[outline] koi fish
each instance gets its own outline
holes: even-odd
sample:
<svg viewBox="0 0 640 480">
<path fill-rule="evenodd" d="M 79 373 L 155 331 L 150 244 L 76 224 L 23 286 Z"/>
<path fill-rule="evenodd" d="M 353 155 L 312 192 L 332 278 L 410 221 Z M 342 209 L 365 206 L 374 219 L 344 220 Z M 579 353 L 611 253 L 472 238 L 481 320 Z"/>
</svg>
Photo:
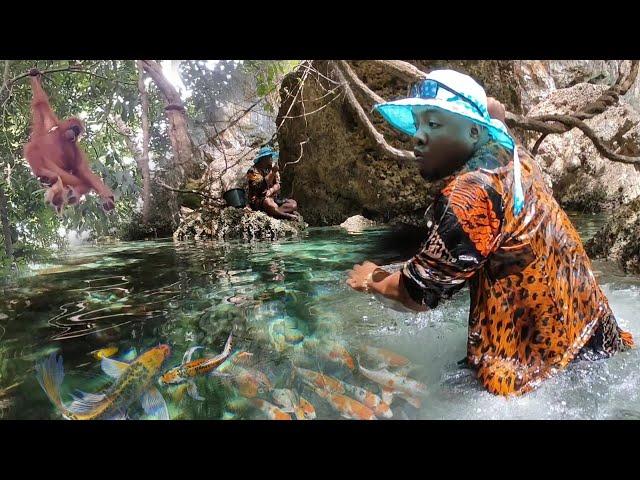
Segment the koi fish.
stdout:
<svg viewBox="0 0 640 480">
<path fill-rule="evenodd" d="M 231 378 L 238 388 L 241 395 L 247 398 L 253 398 L 265 391 L 271 391 L 273 387 L 268 377 L 263 373 L 257 369 L 245 366 L 252 354 L 248 352 L 236 352 L 221 364 L 218 368 L 219 372 Z"/>
<path fill-rule="evenodd" d="M 315 419 L 316 417 L 315 409 L 312 404 L 292 390 L 288 389 L 274 389 L 272 392 L 272 396 L 276 403 L 281 407 L 284 412 L 290 413 L 294 413 L 298 420 L 306 420 Z"/>
<path fill-rule="evenodd" d="M 347 383 L 330 376 L 317 372 L 298 367 L 295 367 L 295 372 L 300 375 L 301 380 L 312 388 L 319 388 L 324 389 L 332 393 L 347 394 L 362 403 L 373 411 L 375 415 L 390 419 L 393 415 L 389 404 L 377 395 L 361 387 Z"/>
<path fill-rule="evenodd" d="M 372 410 L 365 405 L 345 395 L 338 393 L 331 393 L 330 391 L 320 388 L 314 388 L 317 394 L 328 402 L 334 410 L 336 410 L 344 418 L 356 420 L 377 420 L 377 418 Z"/>
<path fill-rule="evenodd" d="M 262 399 L 256 398 L 237 398 L 227 402 L 227 408 L 233 412 L 243 412 L 251 408 L 255 408 L 257 409 L 267 416 L 268 419 L 275 420 L 292 420 L 291 416 L 276 406 Z"/>
<path fill-rule="evenodd" d="M 385 367 L 406 367 L 410 365 L 410 360 L 407 358 L 392 351 L 382 348 L 364 345 L 362 351 L 373 360 L 377 361 Z"/>
<path fill-rule="evenodd" d="M 311 354 L 315 354 L 324 360 L 340 364 L 351 370 L 355 370 L 355 363 L 352 357 L 344 346 L 340 342 L 332 340 L 320 340 L 307 338 L 304 342 L 300 343 L 295 346 L 292 358 L 301 361 L 306 362 L 305 356 Z"/>
<path fill-rule="evenodd" d="M 287 413 L 286 413 L 276 406 L 264 400 L 257 398 L 252 398 L 248 400 L 252 403 L 251 404 L 267 416 L 268 419 L 273 420 L 292 420 L 291 416 Z"/>
<path fill-rule="evenodd" d="M 169 416 L 167 406 L 161 394 L 152 383 L 170 352 L 170 346 L 160 345 L 143 353 L 130 363 L 123 362 L 104 357 L 101 361 L 102 370 L 108 375 L 114 378 L 115 382 L 103 393 L 97 394 L 78 391 L 78 395 L 73 395 L 74 401 L 69 405 L 64 405 L 60 395 L 60 388 L 64 378 L 63 362 L 62 357 L 54 353 L 36 367 L 36 378 L 50 400 L 58 409 L 66 419 L 82 420 L 101 419 L 126 419 L 129 406 L 135 401 L 139 399 L 145 412 L 160 419 L 168 420 Z"/>
<path fill-rule="evenodd" d="M 114 355 L 118 352 L 118 348 L 113 346 L 111 347 L 107 347 L 100 349 L 92 351 L 93 357 L 98 360 L 100 360 L 105 357 L 110 357 Z"/>
<path fill-rule="evenodd" d="M 426 392 L 426 386 L 422 383 L 408 377 L 391 372 L 386 369 L 374 370 L 369 370 L 363 367 L 359 364 L 359 370 L 365 377 L 377 383 L 383 387 L 383 400 L 390 402 L 394 394 L 396 394 L 417 408 L 420 408 L 421 403 L 418 397 L 423 396 Z"/>
<path fill-rule="evenodd" d="M 196 346 L 188 349 L 185 353 L 182 360 L 182 364 L 169 370 L 160 377 L 159 382 L 162 385 L 178 384 L 184 382 L 188 383 L 187 391 L 190 396 L 196 400 L 205 400 L 199 394 L 194 378 L 204 375 L 213 376 L 221 375 L 215 370 L 231 355 L 232 339 L 232 334 L 230 334 L 226 342 L 222 353 L 214 356 L 208 356 L 194 360 L 191 360 L 193 354 L 197 349 L 204 348 L 200 346 Z"/>
</svg>

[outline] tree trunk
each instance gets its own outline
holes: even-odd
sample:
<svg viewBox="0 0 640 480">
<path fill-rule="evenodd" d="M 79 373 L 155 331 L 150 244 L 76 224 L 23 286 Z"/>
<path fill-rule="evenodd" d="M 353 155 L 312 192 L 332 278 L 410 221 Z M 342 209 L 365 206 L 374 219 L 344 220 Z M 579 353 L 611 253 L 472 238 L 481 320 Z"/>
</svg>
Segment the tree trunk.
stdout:
<svg viewBox="0 0 640 480">
<path fill-rule="evenodd" d="M 165 102 L 165 110 L 169 123 L 169 129 L 168 133 L 172 146 L 175 164 L 178 170 L 180 184 L 189 179 L 199 179 L 203 171 L 200 164 L 199 159 L 188 131 L 187 124 L 186 110 L 178 92 L 163 74 L 161 65 L 153 60 L 139 60 L 142 67 L 150 76 L 159 90 Z"/>
<path fill-rule="evenodd" d="M 0 219 L 2 224 L 5 248 L 6 255 L 11 262 L 13 259 L 13 247 L 11 235 L 11 231 L 7 207 L 7 199 L 2 185 L 0 182 Z M 7 84 L 9 76 L 9 72 L 10 60 L 5 60 L 2 86 L 0 88 L 0 101 L 4 101 L 4 97 L 8 92 Z"/>
<path fill-rule="evenodd" d="M 144 71 L 142 62 L 138 61 L 137 63 L 139 74 L 139 79 L 138 86 L 141 96 L 142 118 L 142 127 L 143 135 L 141 156 L 136 160 L 141 171 L 143 179 L 143 198 L 142 221 L 146 226 L 149 222 L 150 200 L 150 188 L 149 149 L 149 120 L 148 116 L 149 108 L 148 94 L 144 82 Z"/>
<path fill-rule="evenodd" d="M 7 206 L 7 199 L 2 185 L 0 183 L 0 217 L 2 224 L 5 248 L 6 255 L 11 262 L 13 259 L 13 246 L 11 236 L 10 222 L 9 221 Z"/>
</svg>

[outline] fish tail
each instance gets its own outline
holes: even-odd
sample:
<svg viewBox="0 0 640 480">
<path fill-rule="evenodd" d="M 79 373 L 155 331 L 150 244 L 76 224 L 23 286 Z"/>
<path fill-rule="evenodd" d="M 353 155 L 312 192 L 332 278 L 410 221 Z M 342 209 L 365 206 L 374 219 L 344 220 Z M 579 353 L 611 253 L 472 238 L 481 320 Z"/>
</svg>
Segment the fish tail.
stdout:
<svg viewBox="0 0 640 480">
<path fill-rule="evenodd" d="M 222 354 L 225 357 L 230 355 L 232 346 L 232 338 L 233 332 L 231 332 L 225 344 Z"/>
<path fill-rule="evenodd" d="M 40 385 L 52 403 L 65 415 L 69 413 L 62 401 L 60 394 L 60 390 L 64 377 L 63 361 L 62 356 L 58 356 L 57 353 L 52 353 L 48 358 L 36 366 L 36 377 Z"/>
<path fill-rule="evenodd" d="M 620 333 L 620 337 L 625 347 L 632 347 L 635 345 L 632 334 L 629 332 L 621 331 Z"/>
</svg>

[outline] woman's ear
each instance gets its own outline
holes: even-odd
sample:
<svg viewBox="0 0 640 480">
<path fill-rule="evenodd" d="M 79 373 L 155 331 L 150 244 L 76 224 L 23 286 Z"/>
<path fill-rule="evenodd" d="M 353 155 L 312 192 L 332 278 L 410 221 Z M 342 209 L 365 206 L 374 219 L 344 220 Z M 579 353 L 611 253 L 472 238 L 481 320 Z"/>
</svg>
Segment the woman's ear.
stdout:
<svg viewBox="0 0 640 480">
<path fill-rule="evenodd" d="M 472 125 L 469 131 L 470 138 L 474 144 L 478 142 L 480 139 L 480 130 L 478 126 L 474 125 Z"/>
</svg>

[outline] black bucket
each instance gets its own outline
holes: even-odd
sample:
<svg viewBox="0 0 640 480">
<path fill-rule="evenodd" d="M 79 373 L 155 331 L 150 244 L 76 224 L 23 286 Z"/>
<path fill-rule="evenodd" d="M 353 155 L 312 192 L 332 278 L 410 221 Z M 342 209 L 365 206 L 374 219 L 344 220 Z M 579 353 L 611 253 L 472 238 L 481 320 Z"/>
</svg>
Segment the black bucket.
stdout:
<svg viewBox="0 0 640 480">
<path fill-rule="evenodd" d="M 245 190 L 240 188 L 237 188 L 226 191 L 223 196 L 223 197 L 227 204 L 232 207 L 241 208 L 245 207 L 247 204 Z"/>
</svg>

